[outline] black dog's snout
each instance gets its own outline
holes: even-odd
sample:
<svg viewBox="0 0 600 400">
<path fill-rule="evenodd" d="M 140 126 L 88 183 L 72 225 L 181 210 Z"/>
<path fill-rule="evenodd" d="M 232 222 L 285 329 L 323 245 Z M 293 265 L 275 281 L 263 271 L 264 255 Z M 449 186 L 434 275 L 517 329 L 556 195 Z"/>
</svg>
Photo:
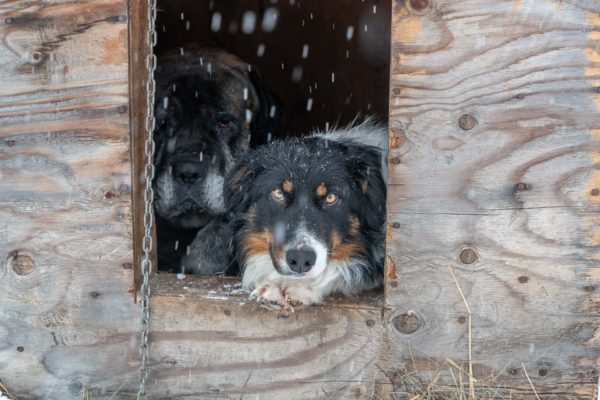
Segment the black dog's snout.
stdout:
<svg viewBox="0 0 600 400">
<path fill-rule="evenodd" d="M 197 162 L 185 161 L 184 162 L 180 162 L 174 165 L 173 170 L 174 177 L 182 182 L 186 184 L 194 184 L 201 176 L 201 170 L 202 172 L 201 164 Z"/>
<path fill-rule="evenodd" d="M 300 249 L 291 249 L 286 252 L 286 261 L 291 270 L 295 272 L 300 274 L 308 272 L 314 266 L 316 259 L 316 254 L 314 250 L 305 246 Z"/>
</svg>

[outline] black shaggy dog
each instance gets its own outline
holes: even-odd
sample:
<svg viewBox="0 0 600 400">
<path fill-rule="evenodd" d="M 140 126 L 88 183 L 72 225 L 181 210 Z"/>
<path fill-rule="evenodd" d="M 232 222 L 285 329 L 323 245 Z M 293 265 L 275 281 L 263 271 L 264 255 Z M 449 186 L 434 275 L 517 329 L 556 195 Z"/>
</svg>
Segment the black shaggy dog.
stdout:
<svg viewBox="0 0 600 400">
<path fill-rule="evenodd" d="M 331 132 L 315 134 L 309 137 L 275 142 L 253 151 L 245 156 L 230 175 L 226 185 L 226 199 L 232 212 L 232 230 L 236 232 L 234 240 L 239 264 L 242 269 L 242 284 L 259 301 L 289 310 L 295 305 L 318 303 L 331 293 L 338 292 L 350 295 L 379 286 L 383 276 L 387 139 L 387 128 L 368 120 L 362 124 Z"/>
<path fill-rule="evenodd" d="M 228 230 L 222 189 L 226 176 L 238 158 L 244 155 L 251 146 L 266 142 L 267 136 L 278 129 L 280 112 L 275 100 L 264 87 L 256 70 L 235 56 L 217 48 L 193 47 L 169 53 L 159 58 L 155 77 L 157 82 L 155 114 L 157 123 L 154 135 L 157 147 L 155 159 L 156 175 L 153 185 L 155 192 L 155 210 L 157 218 L 158 253 L 159 269 L 210 275 L 225 270 L 229 262 L 228 251 L 231 234 Z M 193 247 L 187 247 L 194 240 Z"/>
</svg>

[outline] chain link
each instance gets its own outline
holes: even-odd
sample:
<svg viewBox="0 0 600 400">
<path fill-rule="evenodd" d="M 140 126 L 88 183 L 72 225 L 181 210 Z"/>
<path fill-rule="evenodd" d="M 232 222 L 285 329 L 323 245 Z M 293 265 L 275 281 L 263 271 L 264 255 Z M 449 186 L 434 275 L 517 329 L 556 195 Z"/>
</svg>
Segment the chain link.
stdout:
<svg viewBox="0 0 600 400">
<path fill-rule="evenodd" d="M 153 210 L 153 201 L 154 195 L 152 187 L 152 182 L 155 172 L 153 160 L 155 151 L 155 144 L 153 137 L 155 126 L 154 108 L 156 84 L 154 77 L 157 61 L 153 51 L 157 41 L 157 36 L 155 25 L 157 9 L 156 0 L 148 0 L 147 19 L 147 49 L 148 53 L 146 64 L 148 79 L 146 83 L 146 110 L 145 129 L 146 139 L 144 147 L 146 162 L 144 169 L 145 182 L 144 199 L 145 208 L 143 221 L 144 225 L 144 235 L 142 243 L 143 255 L 141 262 L 142 283 L 140 290 L 140 318 L 140 359 L 138 400 L 146 399 L 146 383 L 148 376 L 148 362 L 149 358 L 148 337 L 148 332 L 150 313 L 149 303 L 150 295 L 149 279 L 152 268 L 151 252 L 153 247 L 152 228 L 154 223 Z"/>
</svg>

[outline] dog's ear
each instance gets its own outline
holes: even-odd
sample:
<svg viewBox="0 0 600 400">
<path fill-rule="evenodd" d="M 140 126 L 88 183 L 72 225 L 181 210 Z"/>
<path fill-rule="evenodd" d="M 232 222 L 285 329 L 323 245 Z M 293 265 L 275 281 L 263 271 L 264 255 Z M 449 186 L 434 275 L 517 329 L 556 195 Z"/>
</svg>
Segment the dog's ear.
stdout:
<svg viewBox="0 0 600 400">
<path fill-rule="evenodd" d="M 249 66 L 248 72 L 248 76 L 256 92 L 259 99 L 259 103 L 256 114 L 253 119 L 251 126 L 251 139 L 250 144 L 252 148 L 267 143 L 270 138 L 274 138 L 280 131 L 283 121 L 283 110 L 280 102 L 264 83 L 257 68 L 253 66 Z"/>
<path fill-rule="evenodd" d="M 351 155 L 351 159 L 354 182 L 364 200 L 363 203 L 362 217 L 366 226 L 377 229 L 385 222 L 385 214 L 386 194 L 387 190 L 382 169 L 382 155 L 380 150 L 374 147 L 368 146 L 359 146 L 351 145 L 349 151 Z"/>
<path fill-rule="evenodd" d="M 224 195 L 227 210 L 231 213 L 238 214 L 246 212 L 252 204 L 254 192 L 256 189 L 253 184 L 254 179 L 264 170 L 259 162 L 253 159 L 254 150 L 250 150 L 241 160 L 239 160 L 226 177 L 224 188 Z"/>
</svg>

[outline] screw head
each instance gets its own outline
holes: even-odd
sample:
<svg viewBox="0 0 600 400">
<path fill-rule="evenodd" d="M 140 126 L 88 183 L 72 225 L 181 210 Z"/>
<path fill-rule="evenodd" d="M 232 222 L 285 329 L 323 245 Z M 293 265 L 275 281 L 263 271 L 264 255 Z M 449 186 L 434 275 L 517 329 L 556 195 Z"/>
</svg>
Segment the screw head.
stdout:
<svg viewBox="0 0 600 400">
<path fill-rule="evenodd" d="M 464 131 L 470 130 L 476 125 L 477 121 L 474 117 L 469 114 L 464 114 L 459 117 L 459 121 L 458 122 L 461 129 L 466 130 Z"/>
<path fill-rule="evenodd" d="M 463 249 L 460 253 L 459 258 L 462 263 L 467 264 L 471 264 L 477 261 L 477 255 L 474 250 L 467 248 L 468 249 Z"/>
<path fill-rule="evenodd" d="M 526 191 L 531 190 L 532 186 L 532 185 L 528 183 L 521 182 L 516 184 L 515 189 L 518 191 Z"/>
</svg>

